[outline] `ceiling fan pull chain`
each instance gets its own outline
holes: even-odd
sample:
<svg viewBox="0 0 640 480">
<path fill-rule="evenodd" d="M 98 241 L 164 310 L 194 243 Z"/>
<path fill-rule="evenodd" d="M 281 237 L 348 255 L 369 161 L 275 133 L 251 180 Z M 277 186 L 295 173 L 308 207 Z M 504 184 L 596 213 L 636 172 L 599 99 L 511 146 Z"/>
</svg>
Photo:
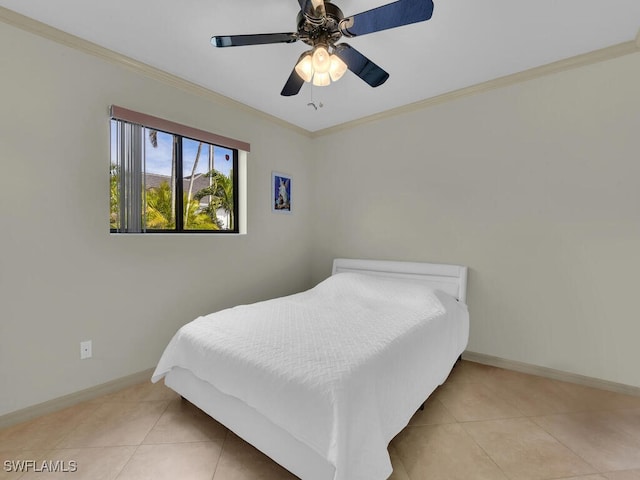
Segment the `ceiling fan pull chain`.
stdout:
<svg viewBox="0 0 640 480">
<path fill-rule="evenodd" d="M 316 105 L 314 101 L 313 94 L 313 85 L 311 82 L 310 87 L 310 102 L 306 104 L 308 105 L 306 106 L 312 106 L 316 112 L 318 108 Z"/>
<path fill-rule="evenodd" d="M 312 106 L 316 112 L 318 109 L 323 107 L 323 103 L 321 101 L 317 104 L 315 103 L 313 95 L 313 84 L 310 84 L 310 102 L 306 104 L 308 105 L 306 106 Z"/>
</svg>

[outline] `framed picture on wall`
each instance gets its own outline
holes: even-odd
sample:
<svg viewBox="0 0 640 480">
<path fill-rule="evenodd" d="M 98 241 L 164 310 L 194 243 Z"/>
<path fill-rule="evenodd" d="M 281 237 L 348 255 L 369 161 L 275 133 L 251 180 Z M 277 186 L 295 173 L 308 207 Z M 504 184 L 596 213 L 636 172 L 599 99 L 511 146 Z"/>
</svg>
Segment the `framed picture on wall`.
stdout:
<svg viewBox="0 0 640 480">
<path fill-rule="evenodd" d="M 271 191 L 271 201 L 272 211 L 278 213 L 291 213 L 292 204 L 291 189 L 292 180 L 290 175 L 277 172 L 272 172 Z"/>
</svg>

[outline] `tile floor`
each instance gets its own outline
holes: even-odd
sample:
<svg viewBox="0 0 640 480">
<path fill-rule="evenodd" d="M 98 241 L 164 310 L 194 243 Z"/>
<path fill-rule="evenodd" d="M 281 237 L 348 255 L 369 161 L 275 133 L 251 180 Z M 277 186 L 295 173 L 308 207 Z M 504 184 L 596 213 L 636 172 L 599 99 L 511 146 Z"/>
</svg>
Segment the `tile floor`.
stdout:
<svg viewBox="0 0 640 480">
<path fill-rule="evenodd" d="M 389 450 L 394 468 L 391 480 L 501 480 L 640 480 L 640 398 L 570 384 L 463 361 L 455 368 L 447 382 L 435 392 L 406 428 L 390 443 Z M 0 431 L 0 479 L 131 480 L 135 479 L 236 480 L 291 480 L 296 478 L 212 419 L 162 385 L 146 383 Z M 61 461 L 68 470 L 75 461 L 78 470 L 74 473 L 28 472 L 8 472 L 6 463 L 20 460 L 49 461 Z"/>
</svg>

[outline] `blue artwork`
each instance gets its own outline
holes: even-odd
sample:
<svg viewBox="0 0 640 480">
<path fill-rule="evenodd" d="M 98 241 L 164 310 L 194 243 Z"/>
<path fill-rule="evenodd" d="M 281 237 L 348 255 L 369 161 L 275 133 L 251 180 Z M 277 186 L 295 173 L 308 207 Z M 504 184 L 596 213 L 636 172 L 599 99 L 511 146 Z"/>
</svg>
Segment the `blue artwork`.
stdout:
<svg viewBox="0 0 640 480">
<path fill-rule="evenodd" d="M 273 211 L 284 213 L 291 213 L 291 177 L 275 172 L 272 175 L 272 203 Z"/>
</svg>

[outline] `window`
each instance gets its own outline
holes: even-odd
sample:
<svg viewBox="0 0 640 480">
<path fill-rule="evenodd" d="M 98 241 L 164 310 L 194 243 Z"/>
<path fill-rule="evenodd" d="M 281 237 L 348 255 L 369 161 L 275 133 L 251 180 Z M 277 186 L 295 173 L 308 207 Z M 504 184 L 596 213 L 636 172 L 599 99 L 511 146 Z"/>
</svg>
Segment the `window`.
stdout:
<svg viewBox="0 0 640 480">
<path fill-rule="evenodd" d="M 111 106 L 110 227 L 113 233 L 243 233 L 243 220 L 241 216 L 243 199 L 240 195 L 244 162 L 240 162 L 240 157 L 245 158 L 250 146 L 244 143 L 118 107 Z"/>
</svg>

